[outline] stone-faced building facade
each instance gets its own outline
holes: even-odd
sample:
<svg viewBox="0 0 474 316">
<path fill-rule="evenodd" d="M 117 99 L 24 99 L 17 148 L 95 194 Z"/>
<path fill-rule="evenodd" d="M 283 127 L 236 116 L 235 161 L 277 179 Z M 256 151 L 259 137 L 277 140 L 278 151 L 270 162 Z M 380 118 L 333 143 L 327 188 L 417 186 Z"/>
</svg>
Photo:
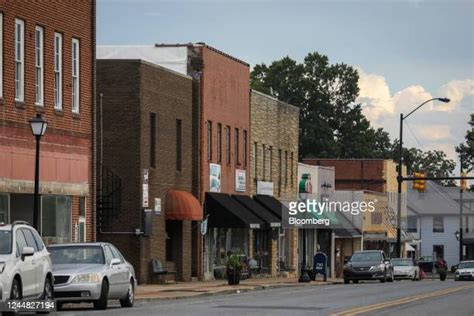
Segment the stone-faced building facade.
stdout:
<svg viewBox="0 0 474 316">
<path fill-rule="evenodd" d="M 176 271 L 176 280 L 189 281 L 198 275 L 198 221 L 202 220 L 202 208 L 192 193 L 192 159 L 196 154 L 193 150 L 193 82 L 190 77 L 142 60 L 104 60 L 97 60 L 97 89 L 100 101 L 98 120 L 99 124 L 98 141 L 99 161 L 98 172 L 102 174 L 102 189 L 99 194 L 98 217 L 99 225 L 98 240 L 113 242 L 134 266 L 140 282 L 145 283 L 154 282 L 151 261 L 157 258 L 168 271 Z M 151 223 L 152 231 L 148 231 L 146 223 Z"/>
<path fill-rule="evenodd" d="M 299 108 L 252 89 L 250 96 L 251 100 L 251 136 L 250 157 L 250 191 L 252 195 L 260 194 L 273 196 L 281 201 L 288 201 L 297 199 L 297 179 L 299 116 Z M 295 270 L 297 265 L 297 237 L 296 230 L 285 230 L 285 238 L 271 238 L 268 250 L 270 257 L 270 270 L 274 275 L 277 270 L 277 262 L 284 262 L 287 270 Z"/>
<path fill-rule="evenodd" d="M 28 121 L 40 114 L 48 123 L 47 131 L 41 139 L 40 162 L 40 178 L 41 210 L 39 229 L 46 243 L 55 243 L 79 241 L 91 241 L 95 239 L 95 192 L 93 130 L 95 54 L 95 1 L 75 1 L 73 7 L 68 1 L 18 1 L 0 0 L 0 222 L 12 222 L 16 220 L 25 220 L 33 224 L 33 199 L 35 164 L 35 138 L 32 134 Z"/>
</svg>

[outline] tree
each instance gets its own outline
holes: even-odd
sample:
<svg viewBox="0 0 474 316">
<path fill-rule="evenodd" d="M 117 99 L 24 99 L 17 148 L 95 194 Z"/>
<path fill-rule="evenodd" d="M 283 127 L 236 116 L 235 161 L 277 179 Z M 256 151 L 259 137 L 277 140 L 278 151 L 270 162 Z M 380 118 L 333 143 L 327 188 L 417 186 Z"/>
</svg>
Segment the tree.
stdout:
<svg viewBox="0 0 474 316">
<path fill-rule="evenodd" d="M 403 162 L 406 166 L 408 175 L 414 172 L 424 172 L 429 177 L 453 176 L 456 164 L 453 160 L 447 158 L 446 154 L 440 150 L 436 150 L 423 152 L 422 150 L 415 148 L 403 148 Z M 393 156 L 395 161 L 398 161 L 399 153 L 399 148 L 398 150 L 399 143 L 396 139 L 393 145 Z M 441 182 L 446 186 L 451 186 L 455 185 L 455 181 L 451 180 L 445 180 Z"/>
<path fill-rule="evenodd" d="M 373 141 L 386 142 L 378 145 L 378 149 L 390 147 L 389 138 L 384 136 L 381 132 L 370 127 L 370 123 L 362 113 L 361 105 L 354 103 L 359 93 L 358 83 L 359 77 L 357 71 L 352 67 L 345 64 L 330 64 L 327 56 L 315 52 L 307 55 L 301 64 L 288 57 L 275 61 L 269 66 L 264 64 L 256 65 L 251 74 L 251 87 L 257 90 L 299 107 L 300 111 L 300 158 L 307 157 L 371 158 L 382 153 L 373 151 Z"/>
<path fill-rule="evenodd" d="M 467 172 L 474 170 L 474 113 L 472 113 L 469 121 L 470 129 L 466 132 L 465 141 L 456 147 L 456 151 L 463 160 L 463 169 Z"/>
</svg>

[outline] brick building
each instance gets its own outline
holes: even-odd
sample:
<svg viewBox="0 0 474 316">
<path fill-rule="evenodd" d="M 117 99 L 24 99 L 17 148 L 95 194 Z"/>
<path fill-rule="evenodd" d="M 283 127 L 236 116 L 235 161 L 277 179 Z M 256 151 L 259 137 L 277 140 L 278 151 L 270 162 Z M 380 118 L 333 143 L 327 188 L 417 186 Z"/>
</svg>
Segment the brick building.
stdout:
<svg viewBox="0 0 474 316">
<path fill-rule="evenodd" d="M 193 91 L 192 78 L 143 60 L 99 60 L 97 62 L 97 91 L 99 95 L 98 120 L 99 124 L 98 139 L 99 162 L 98 171 L 102 175 L 99 187 L 98 220 L 98 239 L 114 243 L 134 266 L 141 283 L 154 282 L 151 259 L 158 259 L 168 271 L 175 271 L 177 280 L 190 281 L 192 277 L 198 277 L 198 221 L 202 221 L 202 207 L 192 193 L 192 159 L 196 154 L 193 143 Z M 147 228 L 147 223 L 151 223 L 151 233 Z"/>
<path fill-rule="evenodd" d="M 48 121 L 47 131 L 41 139 L 40 173 L 41 214 L 40 229 L 46 243 L 78 241 L 90 241 L 95 239 L 95 218 L 93 129 L 95 54 L 95 1 L 78 1 L 72 6 L 67 2 L 35 1 L 14 1 L 0 0 L 0 197 L 0 222 L 12 222 L 17 219 L 33 222 L 33 199 L 35 152 L 35 142 L 28 121 L 39 114 Z"/>
<path fill-rule="evenodd" d="M 299 108 L 281 101 L 257 91 L 251 90 L 251 139 L 252 143 L 250 149 L 250 190 L 252 195 L 269 195 L 281 201 L 289 201 L 297 199 L 298 134 L 299 126 Z M 275 274 L 279 271 L 296 271 L 297 265 L 297 237 L 296 230 L 288 229 L 273 229 L 273 232 L 255 232 L 253 245 L 259 245 L 260 249 L 252 249 L 255 254 L 261 252 L 268 253 L 268 263 L 271 274 Z M 263 198 L 254 197 L 257 201 Z M 259 240 L 267 241 L 265 243 L 259 242 Z M 275 239 L 274 234 L 280 236 Z"/>
<path fill-rule="evenodd" d="M 330 166 L 334 166 L 336 171 L 336 190 L 366 190 L 378 192 L 397 192 L 397 173 L 396 168 L 397 164 L 392 160 L 382 159 L 346 159 L 304 158 L 303 162 L 310 165 Z M 406 192 L 406 182 L 403 182 L 402 192 Z M 406 175 L 406 168 L 404 165 L 402 174 Z"/>
</svg>

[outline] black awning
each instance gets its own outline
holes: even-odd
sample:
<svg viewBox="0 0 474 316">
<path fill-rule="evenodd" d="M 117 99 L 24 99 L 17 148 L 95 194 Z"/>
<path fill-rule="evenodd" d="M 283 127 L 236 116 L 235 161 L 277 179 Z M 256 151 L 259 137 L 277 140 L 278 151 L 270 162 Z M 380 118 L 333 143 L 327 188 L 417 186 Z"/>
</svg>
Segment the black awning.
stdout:
<svg viewBox="0 0 474 316">
<path fill-rule="evenodd" d="M 358 228 L 348 219 L 345 215 L 338 211 L 337 212 L 336 210 L 335 215 L 338 221 L 338 224 L 333 226 L 335 226 L 333 230 L 337 238 L 338 237 L 348 237 L 361 236 L 362 234 Z"/>
<path fill-rule="evenodd" d="M 266 223 L 267 223 L 267 227 L 278 228 L 276 227 L 281 227 L 281 219 L 279 218 L 272 212 L 268 210 L 260 204 L 248 196 L 244 195 L 232 195 L 232 197 L 258 217 Z"/>
<path fill-rule="evenodd" d="M 208 223 L 209 227 L 230 228 L 251 228 L 256 229 L 265 228 L 265 223 L 245 207 L 238 202 L 228 194 L 220 193 L 214 193 L 206 192 L 205 197 L 205 207 L 206 215 L 208 215 Z"/>
<path fill-rule="evenodd" d="M 266 195 L 254 195 L 253 198 L 256 201 L 268 210 L 270 211 L 281 220 L 282 218 L 282 211 L 285 209 L 288 214 L 288 210 L 287 207 L 274 197 Z"/>
</svg>

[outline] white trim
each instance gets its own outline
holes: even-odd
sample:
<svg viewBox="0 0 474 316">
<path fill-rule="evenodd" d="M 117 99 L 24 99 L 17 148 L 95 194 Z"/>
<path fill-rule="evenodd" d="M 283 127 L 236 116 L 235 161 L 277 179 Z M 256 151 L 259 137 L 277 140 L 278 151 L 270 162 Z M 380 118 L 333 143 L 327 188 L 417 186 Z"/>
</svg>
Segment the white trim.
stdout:
<svg viewBox="0 0 474 316">
<path fill-rule="evenodd" d="M 24 102 L 24 21 L 20 19 L 15 19 L 15 29 L 14 36 L 15 36 L 14 40 L 15 46 L 14 44 L 15 52 L 15 101 Z M 19 77 L 17 77 L 18 71 L 17 73 L 17 68 L 18 64 L 20 68 L 19 71 Z M 18 27 L 20 25 L 20 34 L 17 33 Z"/>
<path fill-rule="evenodd" d="M 44 31 L 43 27 L 37 25 L 35 28 L 35 105 L 40 106 L 44 106 Z M 39 32 L 39 46 L 38 43 L 38 39 L 37 35 Z M 39 79 L 38 76 L 38 70 L 39 72 Z M 39 91 L 36 90 L 39 89 Z"/>
<path fill-rule="evenodd" d="M 0 98 L 4 97 L 3 96 L 3 14 L 4 13 L 0 12 Z"/>
<path fill-rule="evenodd" d="M 55 32 L 54 35 L 54 53 L 53 51 L 54 60 L 53 65 L 54 63 L 54 108 L 58 110 L 62 110 L 62 96 L 63 92 L 62 73 L 62 34 Z M 58 79 L 55 77 L 58 76 Z"/>
<path fill-rule="evenodd" d="M 72 113 L 79 113 L 80 107 L 80 49 L 80 43 L 78 39 L 74 38 L 72 39 L 71 54 L 71 58 L 72 62 L 71 63 L 72 67 L 71 71 L 72 75 Z M 74 57 L 75 54 L 75 59 Z"/>
</svg>

